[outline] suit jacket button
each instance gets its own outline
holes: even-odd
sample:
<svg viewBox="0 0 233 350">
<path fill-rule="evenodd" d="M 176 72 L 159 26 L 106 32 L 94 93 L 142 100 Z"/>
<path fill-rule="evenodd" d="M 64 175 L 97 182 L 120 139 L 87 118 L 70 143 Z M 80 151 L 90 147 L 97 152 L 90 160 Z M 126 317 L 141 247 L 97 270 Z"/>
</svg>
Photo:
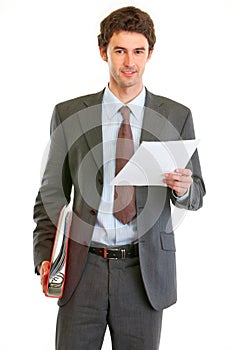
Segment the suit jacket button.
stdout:
<svg viewBox="0 0 233 350">
<path fill-rule="evenodd" d="M 90 209 L 90 214 L 94 216 L 95 215 L 97 215 L 97 210 L 92 209 L 91 211 Z"/>
</svg>

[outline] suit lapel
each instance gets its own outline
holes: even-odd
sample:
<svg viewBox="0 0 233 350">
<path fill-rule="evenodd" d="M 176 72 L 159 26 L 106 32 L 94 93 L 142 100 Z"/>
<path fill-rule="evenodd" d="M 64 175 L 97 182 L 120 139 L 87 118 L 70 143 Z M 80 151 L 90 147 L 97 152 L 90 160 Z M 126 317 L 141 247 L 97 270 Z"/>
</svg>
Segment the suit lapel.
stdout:
<svg viewBox="0 0 233 350">
<path fill-rule="evenodd" d="M 151 93 L 147 91 L 146 92 L 145 110 L 140 143 L 141 141 L 165 141 L 176 140 L 180 139 L 180 132 L 176 128 L 171 121 L 171 117 L 168 105 L 167 103 L 164 103 L 164 99 Z"/>
<path fill-rule="evenodd" d="M 152 94 L 146 90 L 146 96 L 144 116 L 141 135 L 141 139 L 140 142 L 145 141 L 159 141 L 162 139 L 163 131 L 165 127 L 166 123 L 166 119 L 164 116 L 163 104 L 160 100 L 158 96 Z"/>
<path fill-rule="evenodd" d="M 88 96 L 84 101 L 85 108 L 79 111 L 78 115 L 81 127 L 87 143 L 95 161 L 98 169 L 103 176 L 103 166 L 102 133 L 102 108 L 103 90 L 100 93 L 93 95 Z"/>
</svg>

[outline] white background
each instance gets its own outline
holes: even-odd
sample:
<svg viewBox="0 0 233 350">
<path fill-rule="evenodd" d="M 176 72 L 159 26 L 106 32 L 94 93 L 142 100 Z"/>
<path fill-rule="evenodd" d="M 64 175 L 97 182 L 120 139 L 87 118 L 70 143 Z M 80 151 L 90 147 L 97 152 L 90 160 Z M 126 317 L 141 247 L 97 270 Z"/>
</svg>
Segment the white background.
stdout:
<svg viewBox="0 0 233 350">
<path fill-rule="evenodd" d="M 161 350 L 177 349 L 182 350 L 233 350 L 232 328 L 233 322 L 233 280 L 232 179 L 232 64 L 233 4 L 231 0 L 168 0 L 120 1 L 104 0 L 100 1 L 48 0 L 0 0 L 0 40 L 1 130 L 0 136 L 1 148 L 1 297 L 0 319 L 1 325 L 0 349 L 53 350 L 57 308 L 55 300 L 45 298 L 40 291 L 39 279 L 33 274 L 32 233 L 34 227 L 32 212 L 35 198 L 40 182 L 40 171 L 42 155 L 49 138 L 49 127 L 52 110 L 56 103 L 81 95 L 101 90 L 108 82 L 108 70 L 106 64 L 99 57 L 96 37 L 99 32 L 99 22 L 110 12 L 121 6 L 135 5 L 150 13 L 155 23 L 157 40 L 153 59 L 148 63 L 144 81 L 148 89 L 157 94 L 165 95 L 190 107 L 193 113 L 197 138 L 201 139 L 199 150 L 207 192 L 203 208 L 197 212 L 189 212 L 176 231 L 178 279 L 178 304 L 165 311 L 161 343 Z M 111 349 L 110 340 L 107 334 L 103 349 Z"/>
</svg>

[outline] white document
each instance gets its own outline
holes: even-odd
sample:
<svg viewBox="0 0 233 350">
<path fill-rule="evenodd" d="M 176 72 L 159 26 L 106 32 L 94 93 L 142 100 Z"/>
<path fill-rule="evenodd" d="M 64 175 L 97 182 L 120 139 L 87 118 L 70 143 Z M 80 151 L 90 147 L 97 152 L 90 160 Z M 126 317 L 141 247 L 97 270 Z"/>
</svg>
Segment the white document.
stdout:
<svg viewBox="0 0 233 350">
<path fill-rule="evenodd" d="M 173 173 L 176 168 L 185 168 L 192 155 L 197 147 L 199 140 L 180 140 L 178 141 L 156 142 L 142 142 L 140 146 L 129 161 L 113 180 L 112 179 L 111 185 L 115 185 L 122 186 L 129 185 L 144 186 L 142 185 L 167 186 L 163 183 L 164 173 Z"/>
</svg>

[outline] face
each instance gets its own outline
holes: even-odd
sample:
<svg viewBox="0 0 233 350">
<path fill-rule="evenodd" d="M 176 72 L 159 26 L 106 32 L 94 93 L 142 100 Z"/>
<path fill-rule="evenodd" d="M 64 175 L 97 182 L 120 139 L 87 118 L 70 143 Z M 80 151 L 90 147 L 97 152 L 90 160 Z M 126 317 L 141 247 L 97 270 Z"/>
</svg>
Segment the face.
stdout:
<svg viewBox="0 0 233 350">
<path fill-rule="evenodd" d="M 145 36 L 139 33 L 122 31 L 118 33 L 114 33 L 110 40 L 107 48 L 107 52 L 104 52 L 100 47 L 100 52 L 102 59 L 108 63 L 110 75 L 110 86 L 112 89 L 117 88 L 125 88 L 129 87 L 142 88 L 142 78 L 145 68 L 146 64 L 151 57 L 152 51 L 149 51 L 149 45 L 147 40 Z"/>
</svg>

